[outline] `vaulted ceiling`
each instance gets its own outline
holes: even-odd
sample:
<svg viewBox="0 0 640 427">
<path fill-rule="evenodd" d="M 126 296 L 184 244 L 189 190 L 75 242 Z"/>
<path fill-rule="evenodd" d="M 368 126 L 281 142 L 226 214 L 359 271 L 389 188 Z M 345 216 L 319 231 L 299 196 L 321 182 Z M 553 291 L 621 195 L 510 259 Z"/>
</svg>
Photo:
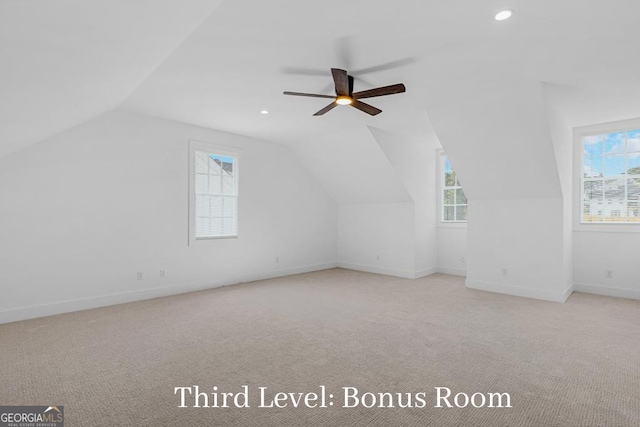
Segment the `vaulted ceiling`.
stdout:
<svg viewBox="0 0 640 427">
<path fill-rule="evenodd" d="M 640 88 L 640 38 L 636 35 L 640 3 L 633 0 L 600 1 L 594 0 L 535 1 L 513 0 L 405 0 L 397 2 L 370 0 L 308 2 L 296 0 L 175 0 L 171 1 L 125 0 L 5 0 L 0 3 L 0 157 L 112 109 L 117 108 L 243 134 L 290 145 L 364 126 L 425 136 L 435 129 L 446 149 L 457 153 L 490 140 L 490 129 L 501 121 L 498 107 L 484 111 L 482 105 L 501 104 L 496 94 L 509 93 L 504 103 L 522 98 L 519 109 L 502 108 L 513 113 L 513 123 L 534 129 L 521 146 L 535 144 L 536 137 L 549 138 L 540 119 L 545 110 L 535 84 L 571 126 L 640 116 L 637 100 Z M 372 118 L 352 108 L 339 107 L 322 117 L 311 117 L 327 100 L 282 96 L 282 90 L 332 93 L 330 67 L 369 71 L 356 74 L 356 90 L 403 82 L 408 93 L 369 100 L 385 112 Z M 506 6 L 516 11 L 510 21 L 496 22 L 493 13 Z M 494 150 L 508 149 L 508 139 L 514 136 L 513 128 L 497 136 L 503 139 Z M 469 133 L 463 132 L 466 120 L 472 120 Z M 270 111 L 269 115 L 258 114 L 263 108 Z M 549 147 L 535 155 L 544 156 Z"/>
<path fill-rule="evenodd" d="M 215 10 L 222 0 L 190 0 L 172 1 L 140 0 L 127 1 L 97 0 L 88 1 L 76 0 L 49 1 L 45 0 L 2 0 L 0 6 L 0 156 L 16 151 L 117 107 Z"/>
</svg>

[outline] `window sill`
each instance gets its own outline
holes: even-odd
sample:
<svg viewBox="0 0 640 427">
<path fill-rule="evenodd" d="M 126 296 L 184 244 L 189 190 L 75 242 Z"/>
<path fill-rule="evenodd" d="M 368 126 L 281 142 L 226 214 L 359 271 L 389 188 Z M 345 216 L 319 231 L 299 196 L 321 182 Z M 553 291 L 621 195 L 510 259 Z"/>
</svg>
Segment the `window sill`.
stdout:
<svg viewBox="0 0 640 427">
<path fill-rule="evenodd" d="M 462 229 L 466 229 L 467 227 L 467 222 L 465 221 L 462 221 L 458 222 L 439 222 L 437 226 L 437 228 L 449 228 Z"/>
<path fill-rule="evenodd" d="M 196 237 L 194 240 L 196 241 L 207 240 L 211 240 L 230 239 L 237 239 L 238 237 L 238 235 L 230 235 L 226 236 L 216 236 L 200 237 Z"/>
<path fill-rule="evenodd" d="M 640 224 L 612 223 L 600 223 L 598 224 L 580 224 L 574 225 L 573 232 L 589 232 L 612 233 L 640 233 Z"/>
</svg>

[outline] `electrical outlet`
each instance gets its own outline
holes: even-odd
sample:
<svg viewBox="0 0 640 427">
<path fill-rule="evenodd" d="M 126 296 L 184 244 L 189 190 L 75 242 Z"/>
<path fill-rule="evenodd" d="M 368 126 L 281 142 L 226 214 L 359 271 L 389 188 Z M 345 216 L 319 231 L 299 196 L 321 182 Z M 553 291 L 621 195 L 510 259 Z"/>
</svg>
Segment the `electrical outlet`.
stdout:
<svg viewBox="0 0 640 427">
<path fill-rule="evenodd" d="M 275 261 L 277 263 L 279 263 L 279 256 L 276 256 Z"/>
<path fill-rule="evenodd" d="M 506 276 L 505 277 L 509 275 L 508 269 L 507 268 L 503 268 L 502 271 L 502 276 Z"/>
<path fill-rule="evenodd" d="M 143 280 L 144 278 L 144 273 L 142 271 L 138 271 L 137 274 L 137 280 Z"/>
<path fill-rule="evenodd" d="M 376 256 L 376 260 L 379 261 L 380 261 L 380 256 L 378 253 Z"/>
<path fill-rule="evenodd" d="M 605 278 L 610 279 L 614 278 L 613 277 L 613 270 L 606 270 L 605 273 Z"/>
<path fill-rule="evenodd" d="M 460 258 L 460 262 L 462 263 L 466 263 L 466 260 L 464 256 L 461 256 Z"/>
<path fill-rule="evenodd" d="M 159 274 L 161 278 L 162 278 L 166 277 L 166 273 L 165 270 L 160 270 Z"/>
</svg>

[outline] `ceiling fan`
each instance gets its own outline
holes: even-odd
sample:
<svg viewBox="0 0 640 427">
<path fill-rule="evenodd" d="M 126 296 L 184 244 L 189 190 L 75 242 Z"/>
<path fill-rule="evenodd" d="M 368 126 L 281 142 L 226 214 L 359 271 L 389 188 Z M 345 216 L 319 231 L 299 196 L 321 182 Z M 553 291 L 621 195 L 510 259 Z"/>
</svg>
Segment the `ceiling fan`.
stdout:
<svg viewBox="0 0 640 427">
<path fill-rule="evenodd" d="M 358 109 L 372 116 L 379 114 L 383 111 L 359 100 L 361 99 L 382 96 L 406 92 L 406 88 L 402 83 L 381 87 L 353 93 L 353 77 L 348 75 L 346 71 L 341 69 L 333 68 L 331 70 L 335 86 L 336 96 L 328 95 L 284 91 L 285 95 L 333 99 L 333 102 L 314 114 L 314 116 L 319 116 L 324 114 L 336 107 L 338 105 L 349 105 Z"/>
</svg>

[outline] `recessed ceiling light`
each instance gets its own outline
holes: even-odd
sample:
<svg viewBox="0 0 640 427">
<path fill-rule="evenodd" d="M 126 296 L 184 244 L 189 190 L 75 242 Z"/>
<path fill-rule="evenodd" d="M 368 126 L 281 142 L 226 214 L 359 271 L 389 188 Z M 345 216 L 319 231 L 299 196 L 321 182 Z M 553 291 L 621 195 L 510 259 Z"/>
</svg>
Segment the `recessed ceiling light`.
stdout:
<svg viewBox="0 0 640 427">
<path fill-rule="evenodd" d="M 269 111 L 265 110 L 261 110 L 260 113 L 261 114 L 265 115 L 269 114 Z"/>
<path fill-rule="evenodd" d="M 508 19 L 512 16 L 512 10 L 505 10 L 498 12 L 495 16 L 495 20 L 500 21 L 502 21 Z"/>
</svg>

